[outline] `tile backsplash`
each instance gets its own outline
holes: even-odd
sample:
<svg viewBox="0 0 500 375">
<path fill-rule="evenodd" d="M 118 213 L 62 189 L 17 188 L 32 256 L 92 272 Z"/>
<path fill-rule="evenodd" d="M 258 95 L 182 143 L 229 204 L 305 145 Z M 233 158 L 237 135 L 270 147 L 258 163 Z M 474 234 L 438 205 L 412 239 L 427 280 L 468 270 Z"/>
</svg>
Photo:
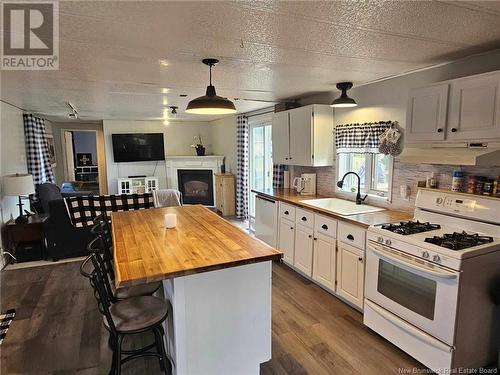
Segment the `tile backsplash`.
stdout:
<svg viewBox="0 0 500 375">
<path fill-rule="evenodd" d="M 386 205 L 389 208 L 398 210 L 413 211 L 417 189 L 417 183 L 424 180 L 433 173 L 437 173 L 438 176 L 439 188 L 446 189 L 451 189 L 452 175 L 453 171 L 460 170 L 467 176 L 472 175 L 496 178 L 500 176 L 500 167 L 486 167 L 462 166 L 419 164 L 403 163 L 395 158 L 394 163 L 392 190 L 392 201 Z M 296 177 L 303 173 L 317 173 L 317 193 L 320 195 L 331 196 L 335 194 L 336 175 L 335 166 L 327 167 L 310 167 L 294 166 L 290 168 L 290 176 Z M 406 185 L 410 186 L 411 192 L 409 200 L 401 199 L 400 192 L 400 185 Z M 375 202 L 371 202 L 371 204 L 380 205 Z"/>
</svg>

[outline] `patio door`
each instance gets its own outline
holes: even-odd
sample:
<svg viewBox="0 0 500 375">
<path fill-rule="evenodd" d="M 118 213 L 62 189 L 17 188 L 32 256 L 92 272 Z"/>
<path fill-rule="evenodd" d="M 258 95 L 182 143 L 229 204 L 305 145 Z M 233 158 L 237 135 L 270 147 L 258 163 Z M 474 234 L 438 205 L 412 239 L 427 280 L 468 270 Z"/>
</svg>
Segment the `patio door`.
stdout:
<svg viewBox="0 0 500 375">
<path fill-rule="evenodd" d="M 256 189 L 260 190 L 272 188 L 273 176 L 272 149 L 272 120 L 270 114 L 260 116 L 256 116 L 249 119 L 249 128 L 250 134 L 249 139 L 250 145 L 249 149 L 250 153 L 249 176 L 250 189 Z M 255 218 L 255 193 L 250 192 L 249 203 L 250 229 L 253 230 L 253 225 Z"/>
</svg>

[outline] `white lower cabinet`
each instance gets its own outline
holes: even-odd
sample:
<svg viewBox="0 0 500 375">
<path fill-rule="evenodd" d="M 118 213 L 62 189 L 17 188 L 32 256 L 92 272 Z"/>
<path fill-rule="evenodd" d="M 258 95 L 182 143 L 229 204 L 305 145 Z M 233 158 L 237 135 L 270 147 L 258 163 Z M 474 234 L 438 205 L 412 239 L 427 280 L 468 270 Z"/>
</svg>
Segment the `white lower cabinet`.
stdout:
<svg viewBox="0 0 500 375">
<path fill-rule="evenodd" d="M 294 263 L 294 267 L 296 268 L 308 276 L 312 276 L 312 270 L 313 266 L 312 262 L 313 258 L 313 230 L 310 228 L 300 224 L 297 224 L 295 228 L 295 246 Z"/>
<path fill-rule="evenodd" d="M 286 219 L 281 218 L 279 222 L 279 244 L 278 248 L 283 252 L 283 261 L 289 265 L 293 265 L 294 263 L 295 226 L 294 222 Z"/>
<path fill-rule="evenodd" d="M 339 241 L 337 245 L 337 274 L 336 293 L 348 301 L 361 308 L 363 307 L 364 287 L 364 251 Z"/>
<path fill-rule="evenodd" d="M 313 258 L 313 270 L 312 279 L 332 291 L 335 291 L 336 258 L 336 239 L 320 233 L 315 232 Z"/>
<path fill-rule="evenodd" d="M 362 309 L 364 292 L 364 248 L 366 231 L 362 228 L 327 217 L 308 210 L 296 208 L 288 204 L 280 202 L 279 236 L 278 247 L 283 253 L 283 261 L 290 266 L 310 278 L 318 284 L 356 306 Z M 289 220 L 295 216 L 295 221 Z"/>
</svg>

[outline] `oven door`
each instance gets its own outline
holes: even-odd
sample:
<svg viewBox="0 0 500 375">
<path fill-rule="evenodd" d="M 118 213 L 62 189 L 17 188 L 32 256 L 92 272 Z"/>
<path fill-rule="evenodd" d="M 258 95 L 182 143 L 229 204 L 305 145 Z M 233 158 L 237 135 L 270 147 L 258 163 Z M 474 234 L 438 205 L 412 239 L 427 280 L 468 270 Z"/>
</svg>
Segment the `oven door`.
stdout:
<svg viewBox="0 0 500 375">
<path fill-rule="evenodd" d="M 366 274 L 365 290 L 366 298 L 433 336 L 452 346 L 454 342 L 455 321 L 459 286 L 459 273 L 398 251 L 380 244 L 369 241 L 366 256 Z"/>
</svg>

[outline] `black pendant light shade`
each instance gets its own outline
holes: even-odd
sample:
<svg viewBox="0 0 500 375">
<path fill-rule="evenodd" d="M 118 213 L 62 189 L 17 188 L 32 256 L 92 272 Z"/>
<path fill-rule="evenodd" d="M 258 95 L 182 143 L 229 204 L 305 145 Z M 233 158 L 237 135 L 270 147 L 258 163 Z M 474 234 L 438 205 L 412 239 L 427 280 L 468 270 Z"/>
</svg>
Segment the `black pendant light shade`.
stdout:
<svg viewBox="0 0 500 375">
<path fill-rule="evenodd" d="M 216 95 L 215 87 L 212 85 L 211 76 L 211 70 L 213 66 L 219 62 L 219 60 L 210 58 L 211 59 L 203 59 L 202 62 L 210 67 L 210 82 L 207 87 L 205 95 L 191 100 L 188 104 L 185 112 L 189 113 L 198 114 L 214 115 L 223 114 L 229 114 L 236 113 L 236 109 L 233 102 L 225 98 Z"/>
<path fill-rule="evenodd" d="M 336 85 L 337 89 L 341 90 L 341 96 L 336 99 L 332 102 L 330 106 L 332 107 L 341 108 L 356 107 L 357 105 L 356 101 L 347 95 L 347 91 L 352 88 L 353 85 L 352 82 L 341 82 Z"/>
</svg>

